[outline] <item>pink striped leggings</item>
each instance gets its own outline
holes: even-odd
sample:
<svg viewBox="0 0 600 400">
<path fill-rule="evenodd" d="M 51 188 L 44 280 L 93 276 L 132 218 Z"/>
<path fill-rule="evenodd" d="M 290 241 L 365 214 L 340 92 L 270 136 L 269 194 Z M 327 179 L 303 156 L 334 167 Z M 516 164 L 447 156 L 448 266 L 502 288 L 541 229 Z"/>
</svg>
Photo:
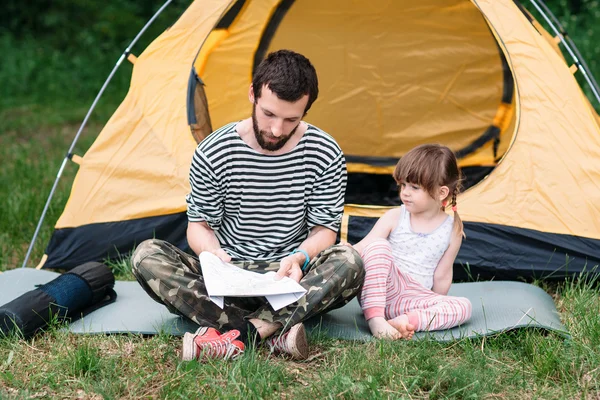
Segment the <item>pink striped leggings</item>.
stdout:
<svg viewBox="0 0 600 400">
<path fill-rule="evenodd" d="M 363 259 L 366 274 L 362 290 L 358 297 L 366 319 L 368 320 L 374 317 L 383 317 L 387 320 L 406 314 L 410 323 L 416 327 L 416 331 L 426 331 L 448 329 L 466 322 L 471 317 L 472 307 L 471 302 L 466 298 L 441 295 L 423 287 L 408 274 L 402 272 L 394 265 L 391 247 L 388 241 L 383 239 L 377 239 L 366 246 L 361 255 Z"/>
</svg>

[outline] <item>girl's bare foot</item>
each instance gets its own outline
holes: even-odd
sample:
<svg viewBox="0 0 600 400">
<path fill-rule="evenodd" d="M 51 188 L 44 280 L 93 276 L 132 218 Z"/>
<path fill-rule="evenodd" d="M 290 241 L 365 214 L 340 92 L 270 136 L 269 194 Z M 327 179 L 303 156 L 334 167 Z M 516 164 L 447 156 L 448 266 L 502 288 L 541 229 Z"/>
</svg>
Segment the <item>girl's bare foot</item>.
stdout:
<svg viewBox="0 0 600 400">
<path fill-rule="evenodd" d="M 397 330 L 404 339 L 411 339 L 413 336 L 415 331 L 415 327 L 411 324 L 409 322 L 408 316 L 405 314 L 402 315 L 387 321 L 391 326 Z"/>
<path fill-rule="evenodd" d="M 382 317 L 375 317 L 367 320 L 370 330 L 374 337 L 381 339 L 391 339 L 393 340 L 402 338 L 400 332 L 392 326 Z"/>
</svg>

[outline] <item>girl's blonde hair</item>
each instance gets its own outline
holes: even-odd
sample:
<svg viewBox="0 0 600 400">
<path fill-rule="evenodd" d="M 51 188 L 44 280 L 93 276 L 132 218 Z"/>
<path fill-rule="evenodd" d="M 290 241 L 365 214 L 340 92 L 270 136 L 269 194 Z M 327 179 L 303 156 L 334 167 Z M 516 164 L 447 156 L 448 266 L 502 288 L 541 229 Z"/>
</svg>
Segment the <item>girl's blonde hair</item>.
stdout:
<svg viewBox="0 0 600 400">
<path fill-rule="evenodd" d="M 416 147 L 411 150 L 402 157 L 397 164 L 394 171 L 393 176 L 398 184 L 405 183 L 417 184 L 427 191 L 431 197 L 435 199 L 437 189 L 446 185 L 449 189 L 449 194 L 443 202 L 449 201 L 454 211 L 454 228 L 455 232 L 464 236 L 464 229 L 463 224 L 456 210 L 456 198 L 459 193 L 461 186 L 462 177 L 455 154 L 448 147 L 437 144 L 424 144 Z M 441 207 L 445 211 L 445 205 Z"/>
</svg>

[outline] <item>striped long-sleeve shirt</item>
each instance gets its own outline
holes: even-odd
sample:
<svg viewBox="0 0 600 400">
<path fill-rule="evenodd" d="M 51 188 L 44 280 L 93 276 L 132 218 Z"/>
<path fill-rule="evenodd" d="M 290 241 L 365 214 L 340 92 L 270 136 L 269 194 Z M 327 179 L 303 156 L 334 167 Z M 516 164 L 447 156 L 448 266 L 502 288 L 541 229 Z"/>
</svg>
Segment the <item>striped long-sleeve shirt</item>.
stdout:
<svg viewBox="0 0 600 400">
<path fill-rule="evenodd" d="M 265 155 L 254 150 L 242 140 L 236 130 L 237 123 L 231 123 L 214 132 L 199 144 L 193 157 L 190 173 L 191 192 L 186 199 L 188 220 L 192 222 L 205 221 L 215 233 L 222 247 L 236 260 L 275 261 L 287 255 L 307 237 L 309 229 L 315 226 L 323 226 L 335 231 L 339 229 L 342 215 L 346 182 L 346 167 L 343 153 L 333 138 L 318 128 L 310 125 L 297 145 L 287 153 L 279 155 Z"/>
</svg>

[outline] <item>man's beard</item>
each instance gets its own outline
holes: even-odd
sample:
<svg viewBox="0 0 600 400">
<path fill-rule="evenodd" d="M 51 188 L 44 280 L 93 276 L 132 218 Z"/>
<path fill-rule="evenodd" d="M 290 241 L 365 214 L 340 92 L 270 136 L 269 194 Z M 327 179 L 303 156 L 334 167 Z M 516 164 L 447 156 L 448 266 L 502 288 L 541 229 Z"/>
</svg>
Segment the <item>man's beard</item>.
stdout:
<svg viewBox="0 0 600 400">
<path fill-rule="evenodd" d="M 299 123 L 294 128 L 288 135 L 284 136 L 283 135 L 278 138 L 268 132 L 259 129 L 257 120 L 256 115 L 256 103 L 253 106 L 252 118 L 254 134 L 257 142 L 262 149 L 269 151 L 276 151 L 281 149 L 295 133 L 299 125 Z M 278 141 L 267 141 L 268 138 L 276 139 Z"/>
</svg>

